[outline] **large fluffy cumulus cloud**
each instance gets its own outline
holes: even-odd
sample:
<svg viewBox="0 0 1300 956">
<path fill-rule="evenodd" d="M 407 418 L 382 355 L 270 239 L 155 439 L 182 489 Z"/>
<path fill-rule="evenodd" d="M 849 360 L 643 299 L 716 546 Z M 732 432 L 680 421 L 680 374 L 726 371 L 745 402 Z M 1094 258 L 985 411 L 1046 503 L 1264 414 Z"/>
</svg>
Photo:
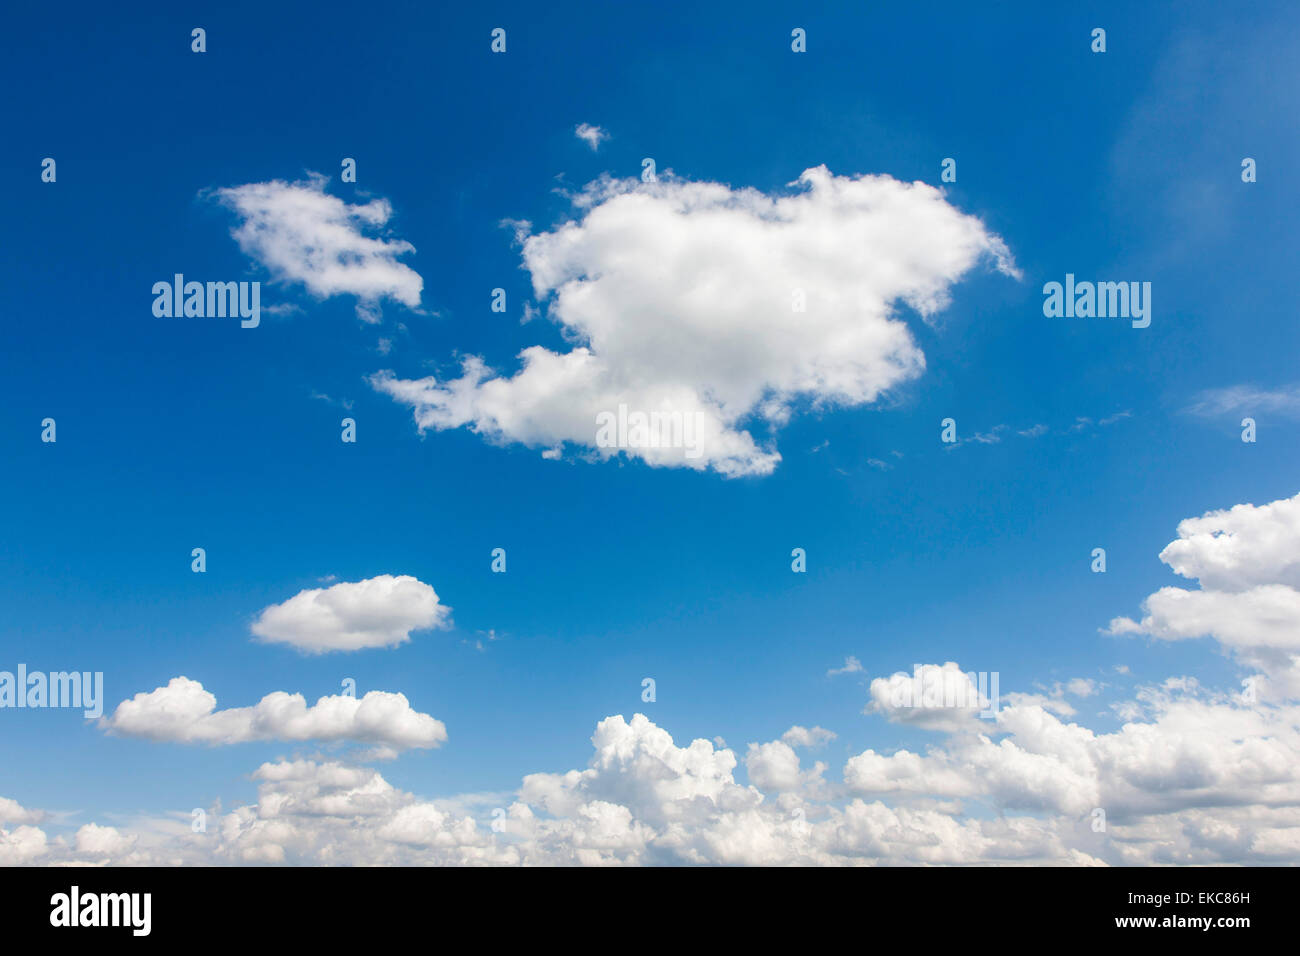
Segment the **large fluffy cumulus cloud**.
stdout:
<svg viewBox="0 0 1300 956">
<path fill-rule="evenodd" d="M 1161 551 L 1160 558 L 1181 576 L 1198 579 L 1203 588 L 1221 591 L 1242 591 L 1262 584 L 1277 583 L 1300 588 L 1300 494 L 1261 506 L 1243 504 L 1181 521 L 1177 527 L 1178 539 Z"/>
<path fill-rule="evenodd" d="M 655 465 L 711 468 L 728 476 L 770 473 L 781 458 L 772 441 L 748 430 L 761 424 L 770 432 L 786 421 L 800 400 L 819 405 L 861 406 L 922 373 L 925 358 L 899 312 L 902 305 L 928 317 L 948 304 L 950 286 L 986 258 L 1006 274 L 1017 275 L 1005 244 L 976 218 L 960 213 L 933 187 L 880 176 L 839 177 L 820 166 L 804 172 L 788 195 L 671 178 L 655 183 L 603 178 L 576 197 L 579 218 L 523 241 L 523 260 L 537 295 L 574 347 L 561 353 L 537 344 L 521 352 L 522 369 L 512 375 L 497 375 L 477 355 L 465 359 L 460 377 L 403 379 L 385 371 L 371 378 L 375 387 L 412 407 L 420 430 L 468 427 L 494 440 L 546 448 L 552 458 L 566 445 L 606 459 L 622 452 Z M 668 447 L 666 426 L 645 439 L 608 447 L 598 440 L 598 415 L 617 414 L 621 405 L 632 413 L 679 415 L 699 432 Z"/>
</svg>

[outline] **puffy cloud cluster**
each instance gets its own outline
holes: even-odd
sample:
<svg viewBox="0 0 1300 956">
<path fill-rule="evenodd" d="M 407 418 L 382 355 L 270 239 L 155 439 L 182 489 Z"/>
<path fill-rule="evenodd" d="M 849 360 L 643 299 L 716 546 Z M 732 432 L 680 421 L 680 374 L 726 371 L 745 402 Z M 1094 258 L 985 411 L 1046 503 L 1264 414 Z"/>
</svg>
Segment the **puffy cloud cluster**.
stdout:
<svg viewBox="0 0 1300 956">
<path fill-rule="evenodd" d="M 777 740 L 749 744 L 741 780 L 735 752 L 700 738 L 682 746 L 644 715 L 607 717 L 596 728 L 586 769 L 526 775 L 516 793 L 427 800 L 394 788 L 374 769 L 321 759 L 279 760 L 257 769 L 257 802 L 214 814 L 206 832 L 194 833 L 179 818 L 150 821 L 128 833 L 88 823 L 71 836 L 46 834 L 48 816 L 0 798 L 0 864 L 71 862 L 406 864 L 961 864 L 978 863 L 1137 864 L 1300 863 L 1300 708 L 1278 680 L 1271 696 L 1210 691 L 1186 677 L 1138 688 L 1133 699 L 1111 704 L 1124 723 L 1107 733 L 1082 725 L 1062 697 L 1094 698 L 1098 683 L 1081 677 L 1060 682 L 1049 694 L 1008 693 L 993 721 L 964 706 L 903 706 L 899 674 L 872 682 L 867 712 L 937 735 L 924 751 L 869 749 L 846 758 L 840 782 L 827 779 L 824 761 L 805 768 L 797 749 L 826 745 L 835 735 L 820 727 L 793 726 Z M 271 695 L 255 708 L 215 712 L 215 700 L 198 685 L 180 678 L 158 691 L 123 703 L 108 723 L 158 739 L 232 742 L 243 739 L 362 739 L 407 747 L 444 733 L 436 720 L 410 713 L 399 694 L 390 720 L 361 720 L 362 702 L 307 709 L 285 695 Z M 1179 573 L 1200 579 L 1204 593 L 1234 595 L 1295 584 L 1295 498 L 1261 507 L 1243 506 L 1184 522 L 1162 557 Z M 936 689 L 975 690 L 955 662 L 920 669 Z M 1276 645 L 1242 642 L 1226 617 L 1204 631 L 1235 652 L 1256 655 Z M 1300 615 L 1273 621 L 1279 631 L 1300 629 Z M 1137 628 L 1157 634 L 1155 611 Z M 422 726 L 423 735 L 394 730 Z"/>
<path fill-rule="evenodd" d="M 1091 861 L 1091 857 L 1066 845 L 1053 824 L 1028 818 L 1008 820 L 959 819 L 947 806 L 890 806 L 857 798 L 831 803 L 797 791 L 768 795 L 735 779 L 735 754 L 701 739 L 681 747 L 642 714 L 629 720 L 617 715 L 600 722 L 593 738 L 594 754 L 586 770 L 527 776 L 515 797 L 485 795 L 448 801 L 426 801 L 392 787 L 375 770 L 332 762 L 286 760 L 265 764 L 253 775 L 259 783 L 257 803 L 216 815 L 205 833 L 195 834 L 178 824 L 156 826 L 136 842 L 120 844 L 119 862 L 200 862 L 233 863 L 589 865 L 698 863 L 773 864 L 955 863 L 982 860 Z M 108 839 L 50 840 L 37 830 L 23 863 L 81 860 L 112 842 Z"/>
<path fill-rule="evenodd" d="M 601 720 L 592 738 L 593 754 L 587 769 L 528 775 L 516 793 L 429 801 L 396 789 L 373 769 L 333 761 L 281 760 L 258 768 L 258 801 L 215 816 L 206 834 L 160 825 L 138 837 L 87 824 L 71 843 L 28 825 L 0 834 L 0 859 L 13 863 L 102 858 L 123 862 L 402 864 L 946 864 L 1003 862 L 1093 864 L 1297 862 L 1300 850 L 1300 710 L 1243 704 L 1206 693 L 1189 680 L 1172 680 L 1139 693 L 1138 714 L 1114 733 L 1096 733 L 1028 701 L 1002 708 L 994 726 L 973 717 L 975 732 L 955 731 L 925 753 L 866 751 L 847 759 L 841 785 L 823 780 L 823 762 L 804 770 L 790 742 L 805 737 L 798 726 L 778 741 L 749 745 L 747 783 L 738 780 L 735 753 L 699 738 L 682 747 L 644 715 Z M 1100 810 L 1106 829 L 1093 830 Z"/>
<path fill-rule="evenodd" d="M 410 631 L 449 627 L 451 608 L 441 604 L 438 596 L 432 587 L 409 575 L 394 576 L 386 574 L 357 582 L 343 582 L 330 587 L 304 590 L 282 603 L 265 608 L 252 625 L 252 633 L 267 642 L 286 643 L 308 654 L 397 646 L 410 640 Z"/>
<path fill-rule="evenodd" d="M 111 717 L 100 719 L 100 726 L 116 735 L 187 744 L 226 745 L 266 740 L 370 743 L 382 747 L 385 753 L 397 750 L 436 747 L 448 738 L 443 723 L 413 709 L 405 695 L 372 690 L 359 699 L 348 695 L 323 696 L 310 708 L 302 695 L 278 691 L 268 694 L 255 706 L 217 710 L 217 698 L 196 681 L 180 675 L 152 692 L 140 693 L 118 705 Z"/>
<path fill-rule="evenodd" d="M 43 830 L 32 824 L 39 824 L 49 816 L 42 811 L 27 809 L 13 799 L 0 796 L 0 866 L 8 866 L 37 861 L 47 853 L 47 837 Z M 5 829 L 5 825 L 15 825 L 12 829 Z"/>
<path fill-rule="evenodd" d="M 1146 598 L 1142 620 L 1120 617 L 1112 621 L 1109 630 L 1116 634 L 1144 634 L 1163 641 L 1211 637 L 1248 667 L 1259 671 L 1256 691 L 1274 699 L 1300 698 L 1300 494 L 1261 506 L 1243 504 L 1181 521 L 1177 538 L 1159 556 L 1178 576 L 1199 580 L 1199 589 L 1165 587 Z"/>
<path fill-rule="evenodd" d="M 1005 244 L 974 217 L 960 213 L 933 187 L 880 176 L 841 177 L 818 166 L 803 172 L 793 193 L 773 196 L 754 189 L 667 177 L 656 183 L 603 178 L 575 197 L 580 218 L 523 241 L 523 260 L 538 298 L 549 298 L 549 312 L 574 347 L 562 353 L 537 345 L 521 352 L 522 369 L 510 377 L 497 375 L 477 355 L 465 359 L 460 377 L 406 380 L 384 371 L 371 378 L 373 386 L 412 407 L 420 430 L 467 426 L 491 440 L 544 448 L 551 458 L 569 444 L 585 455 L 607 458 L 623 453 L 653 465 L 712 469 L 729 476 L 771 473 L 781 458 L 772 442 L 755 440 L 749 425 L 778 429 L 799 404 L 861 406 L 922 373 L 926 360 L 898 310 L 904 304 L 926 317 L 947 306 L 950 286 L 986 258 L 1008 275 L 1017 275 Z M 667 441 L 681 434 L 659 425 L 639 441 L 630 430 L 619 444 L 599 440 L 598 417 L 617 414 L 621 406 L 635 414 L 671 416 L 695 429 L 690 441 Z"/>
<path fill-rule="evenodd" d="M 45 862 L 45 858 L 49 851 L 48 841 L 45 832 L 36 826 L 20 825 L 9 831 L 0 826 L 0 865 L 8 866 L 39 862 Z"/>
<path fill-rule="evenodd" d="M 423 282 L 419 274 L 398 259 L 415 249 L 408 241 L 365 235 L 386 226 L 393 213 L 388 201 L 379 197 L 367 203 L 352 205 L 323 191 L 327 178 L 315 173 L 305 181 L 293 183 L 277 180 L 215 190 L 215 196 L 242 220 L 231 232 L 243 252 L 262 264 L 278 280 L 301 283 L 314 296 L 321 299 L 345 293 L 358 298 L 357 313 L 364 319 L 374 321 L 379 300 L 389 298 L 415 310 L 419 305 Z"/>
<path fill-rule="evenodd" d="M 953 733 L 944 744 L 921 755 L 904 749 L 888 755 L 869 750 L 848 760 L 843 777 L 850 791 L 866 795 L 983 801 L 1003 812 L 1047 813 L 1061 820 L 1087 821 L 1100 809 L 1114 838 L 1105 845 L 1117 862 L 1234 862 L 1267 857 L 1271 847 L 1294 838 L 1300 825 L 1300 709 L 1243 706 L 1243 701 L 1205 694 L 1192 682 L 1174 680 L 1142 692 L 1129 721 L 1114 733 L 1102 734 L 1065 720 L 1031 699 L 999 710 L 995 727 Z M 1197 830 L 1216 827 L 1222 832 L 1232 831 L 1238 836 L 1229 854 L 1199 839 Z"/>
</svg>

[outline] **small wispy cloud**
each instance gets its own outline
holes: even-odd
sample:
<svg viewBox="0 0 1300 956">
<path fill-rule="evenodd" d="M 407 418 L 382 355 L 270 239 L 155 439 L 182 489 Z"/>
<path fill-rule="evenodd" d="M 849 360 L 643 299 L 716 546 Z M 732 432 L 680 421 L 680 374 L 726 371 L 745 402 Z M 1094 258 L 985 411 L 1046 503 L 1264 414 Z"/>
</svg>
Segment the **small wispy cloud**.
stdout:
<svg viewBox="0 0 1300 956">
<path fill-rule="evenodd" d="M 600 143 L 610 138 L 608 133 L 601 127 L 585 123 L 576 125 L 574 132 L 576 137 L 586 142 L 593 152 L 598 150 Z"/>
<path fill-rule="evenodd" d="M 261 309 L 262 315 L 291 315 L 300 313 L 303 311 L 301 307 L 293 303 L 277 303 L 270 305 L 263 305 Z"/>
<path fill-rule="evenodd" d="M 1109 426 L 1132 417 L 1132 411 L 1125 410 L 1097 420 L 1085 416 L 1077 417 L 1075 423 L 1068 428 L 1069 432 L 1082 432 L 1097 428 Z"/>
<path fill-rule="evenodd" d="M 489 642 L 496 642 L 499 638 L 494 629 L 490 629 L 486 631 L 480 630 L 476 632 L 477 637 L 472 641 L 465 639 L 460 640 L 462 645 L 473 646 L 476 650 L 481 652 L 487 649 L 484 639 Z"/>
<path fill-rule="evenodd" d="M 1001 424 L 985 433 L 976 433 L 966 440 L 984 444 L 993 444 L 1001 442 L 1001 435 L 1008 427 Z"/>
<path fill-rule="evenodd" d="M 327 394 L 314 390 L 309 393 L 310 398 L 321 401 L 340 407 L 346 410 L 351 410 L 354 402 L 350 399 L 336 399 Z"/>
<path fill-rule="evenodd" d="M 859 660 L 854 656 L 850 655 L 845 658 L 844 666 L 840 668 L 836 668 L 828 670 L 826 676 L 829 677 L 851 673 L 860 673 L 865 672 L 865 669 Z"/>
<path fill-rule="evenodd" d="M 1066 696 L 1073 696 L 1085 698 L 1099 693 L 1103 685 L 1092 679 L 1082 678 L 1073 678 L 1065 682 L 1055 681 L 1049 691 L 1051 698 L 1059 700 Z M 1035 686 L 1043 687 L 1042 683 Z"/>
<path fill-rule="evenodd" d="M 1057 433 L 1075 434 L 1114 424 L 1132 416 L 1131 410 L 1124 410 L 1098 420 L 1085 416 L 1078 416 L 1073 423 L 1067 426 L 1058 426 Z M 1004 436 L 1014 429 L 1003 423 L 983 432 L 976 432 L 969 436 L 958 438 L 956 442 L 949 443 L 945 446 L 949 449 L 965 444 L 999 444 Z M 1031 426 L 1014 430 L 1015 435 L 1028 439 L 1036 439 L 1053 431 L 1047 424 L 1038 423 Z"/>
<path fill-rule="evenodd" d="M 1001 442 L 1003 433 L 1008 430 L 1008 425 L 1000 424 L 985 432 L 976 432 L 968 436 L 959 436 L 955 442 L 950 442 L 945 445 L 946 450 L 962 445 L 972 443 L 983 444 L 996 444 Z"/>
<path fill-rule="evenodd" d="M 1199 393 L 1186 411 L 1197 416 L 1206 417 L 1250 412 L 1274 414 L 1286 417 L 1300 418 L 1300 384 L 1292 384 L 1273 389 L 1265 389 L 1249 385 L 1242 384 L 1223 388 L 1206 390 Z"/>
</svg>

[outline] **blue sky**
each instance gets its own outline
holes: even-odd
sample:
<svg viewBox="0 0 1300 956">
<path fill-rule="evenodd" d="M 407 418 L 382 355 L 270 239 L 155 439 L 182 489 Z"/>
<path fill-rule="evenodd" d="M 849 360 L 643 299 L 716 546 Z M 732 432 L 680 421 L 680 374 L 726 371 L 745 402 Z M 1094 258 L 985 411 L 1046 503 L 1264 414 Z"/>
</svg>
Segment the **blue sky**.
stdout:
<svg viewBox="0 0 1300 956">
<path fill-rule="evenodd" d="M 315 701 L 354 677 L 359 691 L 396 691 L 447 726 L 447 742 L 377 765 L 392 786 L 432 799 L 515 792 L 523 775 L 585 767 L 598 720 L 641 711 L 682 745 L 719 736 L 738 753 L 795 725 L 830 727 L 829 778 L 855 753 L 928 747 L 930 732 L 865 711 L 869 682 L 925 662 L 999 673 L 1003 695 L 1082 677 L 1099 685 L 1073 718 L 1104 734 L 1125 723 L 1113 705 L 1175 674 L 1231 691 L 1250 670 L 1212 639 L 1169 641 L 1103 631 L 1176 578 L 1158 556 L 1185 517 L 1295 496 L 1298 452 L 1295 284 L 1295 11 L 1282 4 L 1089 4 L 1081 7 L 829 4 L 815 12 L 761 1 L 731 9 L 671 3 L 554 9 L 519 3 L 456 11 L 424 4 L 159 6 L 146 16 L 75 4 L 58 14 L 16 9 L 0 73 L 11 91 L 4 162 L 6 347 L 0 351 L 3 516 L 0 528 L 0 669 L 104 671 L 106 709 L 185 674 L 233 708 L 282 690 Z M 643 156 L 682 179 L 784 195 L 808 167 L 942 185 L 946 202 L 1003 240 L 1023 275 L 1017 281 L 983 263 L 964 273 L 930 323 L 900 307 L 926 369 L 875 400 L 847 406 L 799 397 L 788 422 L 770 435 L 782 458 L 771 474 L 737 477 L 634 460 L 543 459 L 541 449 L 456 428 L 417 430 L 410 409 L 369 384 L 370 375 L 455 377 L 465 354 L 512 375 L 526 346 L 568 350 L 503 221 L 527 220 L 536 235 L 577 217 L 566 194 L 602 176 L 639 177 Z M 48 812 L 47 832 L 256 799 L 250 773 L 262 762 L 341 749 L 277 740 L 208 747 L 111 735 L 73 711 L 0 711 L 0 795 Z M 384 298 L 378 323 L 359 320 L 355 294 L 320 298 L 274 274 L 231 237 L 238 220 L 210 191 L 272 181 L 300 182 L 313 172 L 329 177 L 323 191 L 350 204 L 386 199 L 393 213 L 379 234 L 412 244 L 400 260 L 424 280 L 418 309 Z M 314 655 L 252 639 L 260 611 L 313 587 L 408 574 L 433 587 L 455 622 L 396 647 Z M 195 279 L 261 281 L 264 313 L 256 330 L 225 320 L 154 318 L 150 286 L 178 272 Z M 1065 276 L 1152 282 L 1153 322 L 1044 317 L 1041 286 Z M 1206 396 L 1238 386 L 1272 398 L 1206 410 Z M 594 151 L 573 133 L 580 122 L 609 133 Z M 947 416 L 967 440 L 953 449 L 939 440 Z M 507 53 L 490 53 L 490 30 L 507 28 Z M 1241 417 L 1257 418 L 1258 442 L 1241 442 Z M 357 183 L 340 182 L 341 158 L 357 159 Z M 207 29 L 207 53 L 190 52 L 192 27 Z M 357 443 L 339 441 L 341 418 L 357 420 Z M 943 158 L 957 158 L 957 182 L 939 183 Z M 1107 574 L 1090 573 L 1094 547 L 1107 549 Z M 39 441 L 43 418 L 57 420 L 57 444 Z M 807 53 L 790 51 L 791 28 L 807 30 Z M 1242 157 L 1258 161 L 1258 182 L 1241 182 Z M 827 676 L 852 654 L 866 672 Z M 207 573 L 190 572 L 193 547 L 206 548 Z M 807 549 L 808 573 L 791 573 L 794 547 Z M 490 572 L 495 547 L 508 550 L 507 574 Z M 1108 31 L 1104 55 L 1088 49 L 1096 26 Z M 490 311 L 492 289 L 506 289 L 508 312 Z M 45 156 L 57 159 L 57 182 L 40 181 Z M 656 679 L 657 700 L 641 701 L 642 678 Z M 521 323 L 525 301 L 543 316 Z"/>
</svg>

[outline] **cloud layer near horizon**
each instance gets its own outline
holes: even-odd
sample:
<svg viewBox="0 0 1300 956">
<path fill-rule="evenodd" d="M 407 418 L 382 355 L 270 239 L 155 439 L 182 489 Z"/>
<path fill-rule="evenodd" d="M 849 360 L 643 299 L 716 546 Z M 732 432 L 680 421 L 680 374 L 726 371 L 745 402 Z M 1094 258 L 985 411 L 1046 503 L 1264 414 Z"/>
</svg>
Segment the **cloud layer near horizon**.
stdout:
<svg viewBox="0 0 1300 956">
<path fill-rule="evenodd" d="M 934 743 L 921 750 L 863 751 L 844 760 L 840 782 L 828 778 L 829 760 L 805 765 L 799 750 L 827 745 L 833 732 L 795 725 L 776 740 L 750 744 L 743 762 L 729 748 L 701 738 L 683 746 L 643 714 L 610 716 L 597 724 L 586 768 L 528 774 L 514 792 L 428 800 L 395 788 L 374 769 L 319 756 L 277 759 L 257 769 L 258 800 L 223 813 L 215 804 L 207 832 L 191 833 L 187 813 L 144 820 L 125 831 L 89 823 L 69 835 L 46 833 L 52 815 L 0 797 L 0 864 L 75 862 L 149 863 L 518 864 L 966 864 L 970 863 L 1187 864 L 1300 863 L 1300 691 L 1294 686 L 1300 613 L 1287 604 L 1259 605 L 1259 588 L 1292 590 L 1300 570 L 1299 495 L 1260 506 L 1247 504 L 1186 520 L 1161 557 L 1177 572 L 1200 579 L 1198 594 L 1240 603 L 1232 615 L 1174 621 L 1152 597 L 1142 624 L 1122 618 L 1111 630 L 1169 639 L 1207 636 L 1255 672 L 1263 692 L 1213 691 L 1184 676 L 1138 687 L 1131 698 L 1110 704 L 1121 724 L 1109 733 L 1083 726 L 1068 699 L 1096 699 L 1096 680 L 1063 680 L 1050 694 L 1006 693 L 994 720 L 982 719 L 968 694 L 975 689 L 955 661 L 923 668 L 920 683 L 964 702 L 944 709 L 900 692 L 908 674 L 874 679 L 864 706 L 868 714 L 935 734 Z M 123 703 L 103 724 L 114 732 L 160 740 L 213 744 L 260 740 L 365 741 L 389 750 L 434 746 L 447 736 L 440 722 L 411 710 L 403 695 L 372 692 L 362 699 L 324 698 L 310 709 L 298 695 L 270 694 L 254 707 L 217 711 L 215 698 L 195 682 L 181 678 Z"/>
</svg>

